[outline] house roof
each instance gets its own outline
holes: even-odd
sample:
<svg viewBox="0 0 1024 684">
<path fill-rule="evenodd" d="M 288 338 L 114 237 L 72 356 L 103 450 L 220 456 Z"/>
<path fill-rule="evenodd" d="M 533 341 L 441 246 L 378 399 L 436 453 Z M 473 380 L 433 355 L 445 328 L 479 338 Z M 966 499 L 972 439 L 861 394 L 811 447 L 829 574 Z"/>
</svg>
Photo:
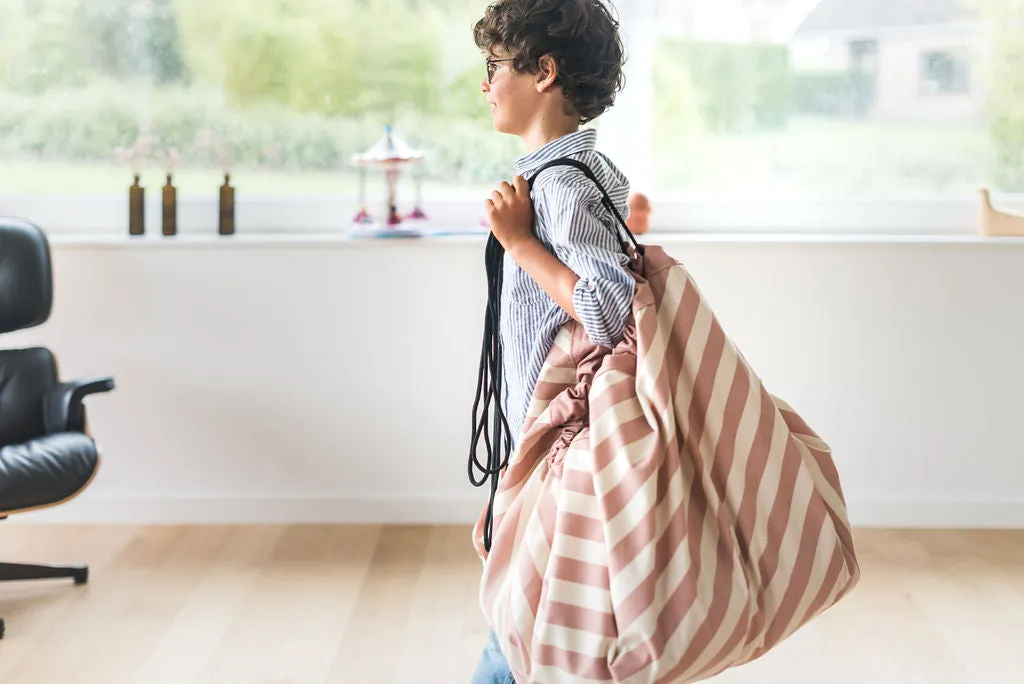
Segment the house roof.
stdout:
<svg viewBox="0 0 1024 684">
<path fill-rule="evenodd" d="M 798 30 L 798 34 L 822 32 L 917 26 L 941 24 L 972 20 L 977 17 L 977 11 L 970 7 L 970 0 L 822 0 L 818 6 L 810 13 Z"/>
<path fill-rule="evenodd" d="M 745 40 L 787 42 L 809 13 L 822 0 L 655 0 L 659 29 L 668 35 L 682 35 L 707 39 L 709 33 L 719 38 L 730 35 Z M 618 0 L 620 4 L 637 0 Z"/>
</svg>

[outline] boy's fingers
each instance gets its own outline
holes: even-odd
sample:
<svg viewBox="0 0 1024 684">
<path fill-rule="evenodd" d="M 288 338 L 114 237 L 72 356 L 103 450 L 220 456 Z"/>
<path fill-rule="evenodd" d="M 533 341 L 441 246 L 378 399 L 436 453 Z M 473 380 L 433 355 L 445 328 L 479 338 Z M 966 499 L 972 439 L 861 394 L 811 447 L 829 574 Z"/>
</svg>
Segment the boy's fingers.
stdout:
<svg viewBox="0 0 1024 684">
<path fill-rule="evenodd" d="M 514 179 L 514 185 L 516 193 L 521 196 L 529 196 L 529 185 L 527 181 L 521 176 L 517 175 Z"/>
</svg>

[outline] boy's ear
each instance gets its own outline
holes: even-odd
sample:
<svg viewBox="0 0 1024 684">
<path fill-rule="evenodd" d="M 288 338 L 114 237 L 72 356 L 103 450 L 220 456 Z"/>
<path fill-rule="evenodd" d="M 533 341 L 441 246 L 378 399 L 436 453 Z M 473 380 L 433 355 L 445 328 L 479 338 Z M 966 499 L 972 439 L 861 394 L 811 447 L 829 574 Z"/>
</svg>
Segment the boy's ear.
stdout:
<svg viewBox="0 0 1024 684">
<path fill-rule="evenodd" d="M 543 55 L 538 62 L 538 72 L 536 78 L 536 85 L 539 93 L 543 93 L 554 84 L 558 76 L 557 69 L 557 64 L 551 55 Z"/>
</svg>

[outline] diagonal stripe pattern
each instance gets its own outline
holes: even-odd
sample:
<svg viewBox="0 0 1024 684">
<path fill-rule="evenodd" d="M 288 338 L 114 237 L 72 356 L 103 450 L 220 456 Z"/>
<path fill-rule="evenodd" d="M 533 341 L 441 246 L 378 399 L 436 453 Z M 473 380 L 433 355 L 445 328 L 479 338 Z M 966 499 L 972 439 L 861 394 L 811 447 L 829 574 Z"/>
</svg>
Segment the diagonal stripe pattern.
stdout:
<svg viewBox="0 0 1024 684">
<path fill-rule="evenodd" d="M 678 684 L 702 680 L 762 655 L 851 591 L 860 577 L 843 491 L 829 448 L 786 403 L 770 394 L 725 334 L 687 270 L 658 247 L 647 246 L 639 268 L 632 320 L 622 343 L 612 350 L 591 344 L 579 323 L 569 323 L 561 330 L 542 369 L 517 450 L 502 477 L 494 505 L 494 541 L 489 555 L 482 545 L 483 514 L 474 529 L 474 543 L 485 564 L 479 595 L 482 607 L 519 684 L 611 683 Z"/>
</svg>

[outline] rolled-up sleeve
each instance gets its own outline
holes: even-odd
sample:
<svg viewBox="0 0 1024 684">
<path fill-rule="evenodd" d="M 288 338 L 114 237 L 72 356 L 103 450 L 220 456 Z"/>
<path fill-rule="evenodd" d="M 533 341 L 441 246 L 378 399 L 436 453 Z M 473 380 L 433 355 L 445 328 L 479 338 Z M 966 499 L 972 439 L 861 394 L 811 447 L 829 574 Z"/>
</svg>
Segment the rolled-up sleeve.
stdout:
<svg viewBox="0 0 1024 684">
<path fill-rule="evenodd" d="M 614 346 L 622 339 L 627 318 L 630 312 L 636 284 L 628 270 L 628 259 L 623 252 L 615 224 L 606 221 L 607 211 L 601 205 L 602 193 L 582 174 L 560 175 L 542 188 L 539 205 L 545 213 L 546 237 L 558 259 L 575 272 L 579 278 L 573 293 L 573 304 L 577 315 L 591 341 L 600 346 Z"/>
</svg>

